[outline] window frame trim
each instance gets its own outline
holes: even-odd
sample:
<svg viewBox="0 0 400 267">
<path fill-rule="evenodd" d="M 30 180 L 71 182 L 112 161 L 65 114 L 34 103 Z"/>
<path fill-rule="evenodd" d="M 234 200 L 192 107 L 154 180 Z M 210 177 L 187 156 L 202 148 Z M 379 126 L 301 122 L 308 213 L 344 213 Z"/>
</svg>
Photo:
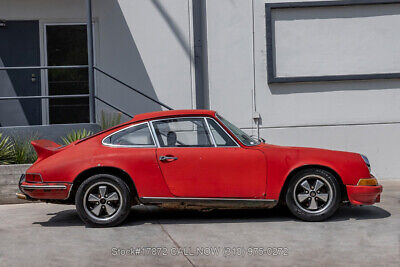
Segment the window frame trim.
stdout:
<svg viewBox="0 0 400 267">
<path fill-rule="evenodd" d="M 334 7 L 349 6 L 384 5 L 399 4 L 399 2 L 392 0 L 336 0 L 330 1 L 326 0 L 314 1 L 303 1 L 291 2 L 281 2 L 265 3 L 265 12 L 266 52 L 267 84 L 291 83 L 308 82 L 329 82 L 342 81 L 365 80 L 377 80 L 396 79 L 400 78 L 400 72 L 385 72 L 379 73 L 375 72 L 371 73 L 353 74 L 330 74 L 315 76 L 287 76 L 281 77 L 276 75 L 275 61 L 277 56 L 274 54 L 275 40 L 273 32 L 272 10 L 277 9 L 300 8 L 309 8 L 320 7 L 325 8 Z"/>
<path fill-rule="evenodd" d="M 130 125 L 112 133 L 108 135 L 102 139 L 102 145 L 110 147 L 129 148 L 157 148 L 157 143 L 155 139 L 154 134 L 151 127 L 150 128 L 150 124 L 148 121 L 140 123 L 131 125 Z M 119 145 L 106 143 L 105 140 L 109 137 L 120 132 L 137 126 L 143 125 L 146 124 L 148 128 L 153 141 L 153 144 L 151 145 Z"/>
<path fill-rule="evenodd" d="M 231 134 L 229 134 L 221 124 L 221 123 L 216 120 L 215 119 L 210 117 L 209 119 L 211 119 L 218 125 L 236 145 L 237 146 L 218 146 L 216 143 L 216 147 L 224 148 L 241 147 L 235 139 L 235 138 L 232 137 Z M 210 132 L 214 139 L 214 135 L 213 137 L 212 133 L 210 128 Z M 207 123 L 208 124 L 207 118 L 205 118 Z"/>
</svg>

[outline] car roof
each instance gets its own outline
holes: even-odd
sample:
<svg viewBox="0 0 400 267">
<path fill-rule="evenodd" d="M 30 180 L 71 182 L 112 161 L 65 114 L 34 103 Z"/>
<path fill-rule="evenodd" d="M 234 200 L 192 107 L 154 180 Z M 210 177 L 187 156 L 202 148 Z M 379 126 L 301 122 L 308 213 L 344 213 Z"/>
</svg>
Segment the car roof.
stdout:
<svg viewBox="0 0 400 267">
<path fill-rule="evenodd" d="M 159 118 L 172 117 L 193 116 L 199 115 L 200 116 L 210 116 L 214 117 L 216 112 L 217 111 L 209 110 L 203 110 L 197 109 L 199 110 L 175 110 L 161 111 L 146 113 L 139 114 L 134 116 L 133 119 L 129 122 L 136 122 L 146 120 L 151 120 Z"/>
</svg>

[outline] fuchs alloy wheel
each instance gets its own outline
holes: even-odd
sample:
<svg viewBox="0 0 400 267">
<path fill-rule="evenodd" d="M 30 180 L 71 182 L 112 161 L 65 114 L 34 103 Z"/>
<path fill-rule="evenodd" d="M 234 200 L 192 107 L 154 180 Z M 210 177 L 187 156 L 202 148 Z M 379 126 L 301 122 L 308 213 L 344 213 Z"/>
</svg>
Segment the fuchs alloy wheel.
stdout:
<svg viewBox="0 0 400 267">
<path fill-rule="evenodd" d="M 320 221 L 326 219 L 335 213 L 339 206 L 341 198 L 341 193 L 339 184 L 335 177 L 330 172 L 320 169 L 309 169 L 298 172 L 290 183 L 286 195 L 286 202 L 288 207 L 292 214 L 301 219 L 307 221 Z"/>
<path fill-rule="evenodd" d="M 129 189 L 124 181 L 115 176 L 107 174 L 98 174 L 89 178 L 82 183 L 78 189 L 75 199 L 76 207 L 80 218 L 87 224 L 95 226 L 101 226 L 106 227 L 111 226 L 115 226 L 123 222 L 129 214 L 131 206 L 131 198 Z"/>
</svg>

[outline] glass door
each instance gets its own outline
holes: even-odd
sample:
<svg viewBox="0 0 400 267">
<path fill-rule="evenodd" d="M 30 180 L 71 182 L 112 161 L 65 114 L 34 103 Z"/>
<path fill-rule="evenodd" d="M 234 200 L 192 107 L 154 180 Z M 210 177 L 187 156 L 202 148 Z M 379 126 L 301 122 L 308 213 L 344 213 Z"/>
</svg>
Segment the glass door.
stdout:
<svg viewBox="0 0 400 267">
<path fill-rule="evenodd" d="M 52 24 L 50 25 L 45 25 L 45 30 L 47 63 L 48 66 L 65 66 L 88 65 L 87 38 L 87 29 L 86 24 Z M 49 95 L 59 95 L 88 94 L 88 68 L 75 68 L 73 69 L 49 69 L 47 76 L 47 87 Z M 87 96 L 83 98 L 71 98 L 49 99 L 48 106 L 48 112 L 49 124 L 85 123 L 89 121 L 89 100 Z"/>
</svg>

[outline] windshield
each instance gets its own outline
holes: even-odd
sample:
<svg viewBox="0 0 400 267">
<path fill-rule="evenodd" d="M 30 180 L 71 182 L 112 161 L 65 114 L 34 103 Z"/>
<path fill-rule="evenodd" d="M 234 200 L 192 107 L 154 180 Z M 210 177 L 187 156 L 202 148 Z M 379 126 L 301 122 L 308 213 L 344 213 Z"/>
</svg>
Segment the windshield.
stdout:
<svg viewBox="0 0 400 267">
<path fill-rule="evenodd" d="M 254 139 L 248 135 L 243 131 L 242 130 L 231 123 L 218 114 L 217 113 L 217 118 L 237 137 L 244 145 L 248 146 L 252 146 L 260 144 L 260 142 L 259 141 Z"/>
</svg>

